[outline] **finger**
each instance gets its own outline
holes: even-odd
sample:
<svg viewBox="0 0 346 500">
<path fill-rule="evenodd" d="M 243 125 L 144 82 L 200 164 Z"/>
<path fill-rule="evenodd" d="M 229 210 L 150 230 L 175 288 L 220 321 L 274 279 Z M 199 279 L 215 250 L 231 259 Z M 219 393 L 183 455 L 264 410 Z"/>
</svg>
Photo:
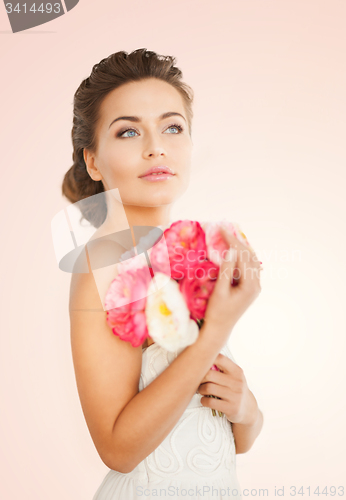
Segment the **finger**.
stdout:
<svg viewBox="0 0 346 500">
<path fill-rule="evenodd" d="M 244 276 L 245 268 L 246 263 L 251 263 L 252 265 L 252 260 L 251 260 L 254 256 L 254 251 L 247 247 L 242 243 L 232 234 L 222 227 L 221 229 L 222 234 L 225 235 L 225 240 L 229 243 L 231 247 L 236 249 L 237 253 L 237 263 L 235 267 L 234 278 L 232 284 L 237 285 L 240 281 L 242 276 Z"/>
<path fill-rule="evenodd" d="M 237 285 L 244 282 L 247 277 L 253 277 L 253 271 L 249 273 L 248 271 L 251 267 L 259 277 L 259 272 L 261 263 L 258 259 L 253 249 L 249 247 L 247 247 L 242 243 L 232 234 L 225 229 L 226 228 L 221 228 L 221 232 L 225 235 L 225 240 L 230 243 L 231 246 L 237 249 L 237 264 L 235 268 L 234 277 L 232 284 Z"/>
<path fill-rule="evenodd" d="M 208 383 L 213 383 L 221 386 L 228 387 L 230 383 L 232 376 L 223 372 L 219 371 L 210 370 L 208 374 L 204 376 L 200 384 L 200 386 L 205 384 Z"/>
<path fill-rule="evenodd" d="M 230 288 L 231 281 L 233 277 L 234 270 L 236 266 L 237 262 L 237 250 L 233 248 L 229 248 L 225 253 L 224 258 L 221 263 L 217 280 L 215 284 L 216 293 L 220 293 L 223 294 L 228 292 Z"/>
<path fill-rule="evenodd" d="M 225 374 L 223 371 L 218 368 L 217 369 L 215 363 L 208 371 L 204 376 L 200 383 L 203 383 L 209 381 L 215 381 L 219 379 L 218 374 L 222 374 L 223 377 Z"/>
<path fill-rule="evenodd" d="M 253 254 L 252 259 L 254 262 L 259 262 L 257 263 L 262 264 L 262 262 L 258 259 L 257 255 L 253 250 Z"/>
<path fill-rule="evenodd" d="M 202 397 L 201 398 L 200 403 L 205 407 L 213 409 L 218 412 L 222 412 L 222 413 L 226 414 L 229 405 L 228 401 L 226 401 L 222 399 L 213 398 L 213 397 L 204 396 Z"/>
<path fill-rule="evenodd" d="M 214 363 L 223 373 L 224 374 L 229 375 L 233 375 L 238 374 L 242 371 L 241 367 L 228 357 L 220 353 L 219 353 L 214 362 Z M 215 374 L 219 373 L 218 371 L 212 370 Z"/>
<path fill-rule="evenodd" d="M 238 248 L 239 249 L 247 249 L 251 252 L 253 252 L 253 251 L 252 247 L 246 245 L 241 241 L 233 234 L 230 231 L 230 230 L 224 227 L 220 227 L 220 231 L 223 237 L 227 243 Z"/>
<path fill-rule="evenodd" d="M 212 395 L 222 399 L 224 400 L 228 400 L 229 394 L 229 388 L 214 383 L 211 383 L 207 384 L 203 384 L 199 389 L 199 394 L 206 396 Z"/>
<path fill-rule="evenodd" d="M 227 380 L 225 379 L 225 375 L 233 375 L 239 372 L 240 367 L 229 358 L 223 354 L 219 353 L 215 360 L 214 364 L 217 366 L 218 370 L 209 369 L 205 376 L 202 378 L 201 384 L 209 381 L 219 383 L 223 385 L 227 384 Z"/>
<path fill-rule="evenodd" d="M 228 228 L 219 228 L 225 240 L 230 246 L 235 247 L 238 251 L 238 261 L 252 262 L 252 259 L 259 261 L 252 247 L 246 245 L 242 242 L 235 236 L 226 229 Z"/>
</svg>

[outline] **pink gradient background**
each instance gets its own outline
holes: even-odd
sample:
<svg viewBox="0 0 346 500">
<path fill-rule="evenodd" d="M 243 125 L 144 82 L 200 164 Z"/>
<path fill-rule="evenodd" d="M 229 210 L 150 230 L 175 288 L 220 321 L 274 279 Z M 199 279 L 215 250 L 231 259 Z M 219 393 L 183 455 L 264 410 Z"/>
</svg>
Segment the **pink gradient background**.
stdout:
<svg viewBox="0 0 346 500">
<path fill-rule="evenodd" d="M 191 186 L 176 206 L 173 217 L 206 220 L 225 218 L 239 223 L 264 265 L 261 295 L 235 327 L 228 345 L 242 369 L 264 415 L 264 427 L 250 452 L 236 457 L 241 488 L 268 488 L 268 498 L 274 498 L 274 487 L 285 487 L 285 497 L 290 497 L 290 486 L 311 486 L 311 497 L 315 487 L 346 486 L 345 431 L 346 404 L 345 393 L 345 212 L 346 2 L 338 0 L 215 1 L 195 0 L 128 2 L 82 0 L 69 14 L 25 32 L 12 34 L 4 6 L 0 5 L 1 81 L 2 263 L 1 336 L 1 470 L 0 497 L 7 500 L 90 500 L 108 470 L 97 454 L 84 419 L 76 388 L 70 346 L 68 306 L 70 275 L 58 270 L 50 229 L 51 218 L 69 203 L 60 196 L 63 175 L 72 163 L 71 129 L 73 93 L 95 64 L 113 52 L 144 47 L 160 53 L 174 55 L 186 81 L 195 91 L 193 134 L 194 164 Z"/>
</svg>

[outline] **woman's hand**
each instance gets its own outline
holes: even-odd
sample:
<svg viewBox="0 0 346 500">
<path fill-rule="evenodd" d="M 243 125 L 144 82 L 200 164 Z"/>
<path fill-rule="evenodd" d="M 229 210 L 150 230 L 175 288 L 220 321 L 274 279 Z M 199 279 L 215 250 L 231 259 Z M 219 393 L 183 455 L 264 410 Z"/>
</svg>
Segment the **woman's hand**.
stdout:
<svg viewBox="0 0 346 500">
<path fill-rule="evenodd" d="M 200 402 L 203 406 L 223 412 L 230 422 L 251 425 L 256 421 L 258 414 L 258 405 L 252 393 L 248 387 L 242 368 L 226 356 L 219 354 L 215 361 L 215 365 L 222 371 L 213 370 L 209 370 L 203 379 L 198 389 L 199 394 L 203 395 Z M 217 396 L 219 399 L 207 397 L 209 395 Z"/>
<path fill-rule="evenodd" d="M 213 291 L 209 299 L 205 315 L 205 322 L 212 326 L 226 342 L 231 329 L 250 305 L 257 297 L 261 291 L 260 276 L 261 267 L 257 257 L 253 250 L 243 244 L 234 236 L 222 228 L 221 229 L 224 238 L 230 245 L 229 251 L 230 253 L 221 264 L 218 277 Z"/>
</svg>

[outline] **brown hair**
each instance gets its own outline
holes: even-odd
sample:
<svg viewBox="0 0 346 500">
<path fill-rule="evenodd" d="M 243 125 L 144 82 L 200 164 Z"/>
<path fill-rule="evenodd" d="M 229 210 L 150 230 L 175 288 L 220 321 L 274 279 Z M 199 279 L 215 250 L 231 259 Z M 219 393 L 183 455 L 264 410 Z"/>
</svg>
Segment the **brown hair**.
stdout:
<svg viewBox="0 0 346 500">
<path fill-rule="evenodd" d="M 65 174 L 62 185 L 62 194 L 73 203 L 80 202 L 78 205 L 82 214 L 81 220 L 85 219 L 97 228 L 104 222 L 107 214 L 107 208 L 104 196 L 95 197 L 95 203 L 90 203 L 89 197 L 105 191 L 102 181 L 94 181 L 90 176 L 86 168 L 83 153 L 83 148 L 94 152 L 96 148 L 96 136 L 95 131 L 101 104 L 108 93 L 126 83 L 151 78 L 157 78 L 170 84 L 178 90 L 182 97 L 187 115 L 190 135 L 191 135 L 193 91 L 189 86 L 181 81 L 182 71 L 175 65 L 176 59 L 172 56 L 163 56 L 142 47 L 130 53 L 122 51 L 112 54 L 93 66 L 90 76 L 82 81 L 74 95 L 73 124 L 71 135 L 73 146 L 73 165 Z"/>
</svg>

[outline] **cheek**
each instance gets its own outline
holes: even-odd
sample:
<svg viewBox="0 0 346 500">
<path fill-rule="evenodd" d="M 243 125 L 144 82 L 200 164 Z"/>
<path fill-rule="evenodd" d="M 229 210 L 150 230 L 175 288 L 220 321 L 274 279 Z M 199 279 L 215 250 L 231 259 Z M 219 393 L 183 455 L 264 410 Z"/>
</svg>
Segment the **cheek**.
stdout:
<svg viewBox="0 0 346 500">
<path fill-rule="evenodd" d="M 192 150 L 191 146 L 189 142 L 184 142 L 181 144 L 179 144 L 179 146 L 174 148 L 172 152 L 171 152 L 174 157 L 178 159 L 182 164 L 183 165 L 189 164 L 191 162 L 192 154 Z"/>
<path fill-rule="evenodd" d="M 181 173 L 184 177 L 190 178 L 190 176 L 192 169 L 192 156 L 190 151 L 186 150 L 180 157 Z"/>
<path fill-rule="evenodd" d="M 106 161 L 110 168 L 114 168 L 114 166 L 116 166 L 120 165 L 125 162 L 127 157 L 126 153 L 126 149 L 118 146 L 118 148 L 114 144 L 113 146 L 108 148 L 105 157 Z"/>
<path fill-rule="evenodd" d="M 179 176 L 179 186 L 180 195 L 181 195 L 186 192 L 190 184 L 191 170 L 188 165 L 182 165 L 183 168 L 180 169 Z"/>
<path fill-rule="evenodd" d="M 181 157 L 185 164 L 187 163 L 189 167 L 192 157 L 192 147 L 191 142 L 188 141 L 188 142 L 181 146 L 180 151 Z"/>
<path fill-rule="evenodd" d="M 128 153 L 120 148 L 118 148 L 114 151 L 110 151 L 104 158 L 104 167 L 105 175 L 112 178 L 120 181 L 124 181 L 133 177 L 135 169 L 135 165 L 132 165 Z"/>
</svg>

